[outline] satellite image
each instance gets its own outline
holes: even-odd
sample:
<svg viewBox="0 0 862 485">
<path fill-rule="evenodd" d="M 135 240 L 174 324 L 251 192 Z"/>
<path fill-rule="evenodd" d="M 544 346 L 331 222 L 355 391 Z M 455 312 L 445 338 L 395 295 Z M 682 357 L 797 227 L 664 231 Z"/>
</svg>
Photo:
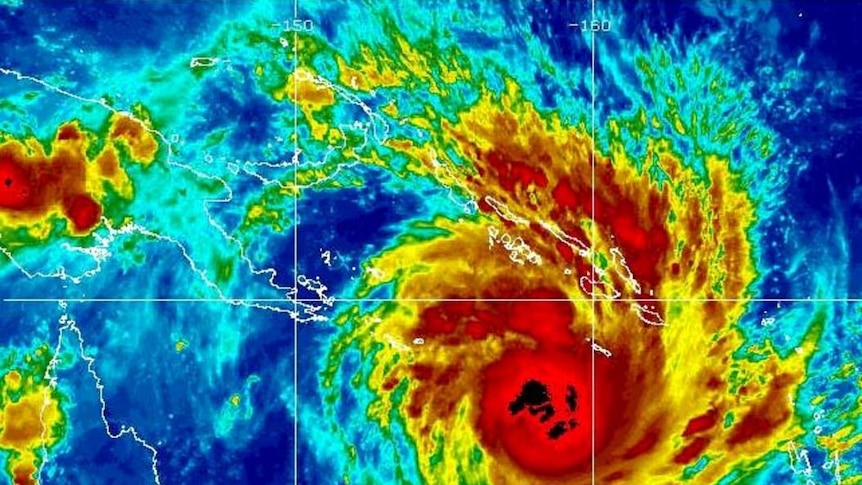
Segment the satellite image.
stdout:
<svg viewBox="0 0 862 485">
<path fill-rule="evenodd" d="M 0 484 L 504 485 L 587 484 L 862 485 L 862 0 L 0 0 Z"/>
</svg>

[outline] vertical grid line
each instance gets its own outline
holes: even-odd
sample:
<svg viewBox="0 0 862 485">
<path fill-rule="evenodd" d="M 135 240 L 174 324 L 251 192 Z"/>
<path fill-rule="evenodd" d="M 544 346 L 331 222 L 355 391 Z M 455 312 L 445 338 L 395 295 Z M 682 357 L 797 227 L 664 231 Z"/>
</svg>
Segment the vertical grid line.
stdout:
<svg viewBox="0 0 862 485">
<path fill-rule="evenodd" d="M 293 442 L 294 452 L 293 461 L 294 485 L 298 485 L 299 481 L 298 456 L 299 445 L 298 441 L 300 416 L 299 409 L 298 380 L 298 354 L 299 350 L 298 335 L 299 320 L 298 315 L 299 300 L 298 289 L 298 217 L 298 180 L 299 158 L 298 133 L 298 92 L 297 73 L 299 58 L 298 32 L 294 30 L 293 42 L 294 58 L 294 70 L 293 74 L 294 88 L 294 150 L 293 154 L 294 170 L 293 178 L 294 190 L 294 233 L 293 284 L 293 307 L 294 311 L 293 318 L 294 365 L 293 369 L 294 393 L 294 436 Z M 294 20 L 298 17 L 299 10 L 298 5 L 300 0 L 294 0 Z"/>
<path fill-rule="evenodd" d="M 590 24 L 591 38 L 591 146 L 590 156 L 591 176 L 591 249 L 590 253 L 591 273 L 591 280 L 595 281 L 596 218 L 595 191 L 596 187 L 595 158 L 596 143 L 595 110 L 596 95 L 595 80 L 596 44 L 595 39 L 596 33 L 592 28 L 592 22 L 595 18 L 596 12 L 596 0 L 591 0 L 591 20 Z M 590 351 L 591 373 L 591 484 L 596 485 L 595 426 L 596 400 L 595 353 L 593 346 L 595 342 L 597 313 L 596 308 L 596 297 L 592 282 L 590 286 L 591 300 L 591 334 Z"/>
</svg>

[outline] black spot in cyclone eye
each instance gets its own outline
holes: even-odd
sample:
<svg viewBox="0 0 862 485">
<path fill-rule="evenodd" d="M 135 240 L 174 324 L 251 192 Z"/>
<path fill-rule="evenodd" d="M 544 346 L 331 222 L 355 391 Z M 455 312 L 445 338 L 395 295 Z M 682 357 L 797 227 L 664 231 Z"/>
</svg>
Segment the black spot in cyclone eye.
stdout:
<svg viewBox="0 0 862 485">
<path fill-rule="evenodd" d="M 561 436 L 566 433 L 568 429 L 566 421 L 557 421 L 550 429 L 547 434 L 549 438 L 553 439 L 557 439 Z"/>
<path fill-rule="evenodd" d="M 515 414 L 523 410 L 525 406 L 539 406 L 550 402 L 550 397 L 546 385 L 535 380 L 530 380 L 525 382 L 517 398 L 509 404 L 510 413 Z"/>
<path fill-rule="evenodd" d="M 538 381 L 532 379 L 524 383 L 520 392 L 516 399 L 509 404 L 509 409 L 512 415 L 519 413 L 526 407 L 531 415 L 535 416 L 541 414 L 539 421 L 543 423 L 549 420 L 556 413 L 550 402 L 550 396 L 546 385 Z"/>
<path fill-rule="evenodd" d="M 579 425 L 575 419 L 571 419 L 567 421 L 558 421 L 548 430 L 547 434 L 550 439 L 557 439 L 566 433 L 572 430 Z"/>
<path fill-rule="evenodd" d="M 577 401 L 578 397 L 575 388 L 571 385 L 567 385 L 567 393 L 565 399 L 567 405 L 569 409 L 569 411 L 573 412 L 577 410 Z"/>
</svg>

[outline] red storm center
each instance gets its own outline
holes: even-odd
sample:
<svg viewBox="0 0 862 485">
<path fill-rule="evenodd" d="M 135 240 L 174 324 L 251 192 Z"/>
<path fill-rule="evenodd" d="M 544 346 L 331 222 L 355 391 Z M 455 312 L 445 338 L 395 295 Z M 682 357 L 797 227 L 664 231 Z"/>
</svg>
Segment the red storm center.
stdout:
<svg viewBox="0 0 862 485">
<path fill-rule="evenodd" d="M 445 346 L 471 345 L 474 341 L 511 334 L 526 336 L 528 342 L 516 344 L 503 351 L 498 359 L 486 365 L 475 388 L 479 412 L 475 425 L 485 448 L 494 454 L 504 454 L 527 473 L 539 476 L 564 476 L 589 470 L 592 464 L 591 456 L 606 448 L 625 409 L 621 396 L 626 376 L 625 366 L 618 362 L 613 365 L 604 355 L 594 359 L 585 326 L 575 330 L 578 317 L 572 304 L 564 299 L 565 295 L 558 289 L 535 289 L 522 293 L 519 300 L 489 305 L 468 301 L 441 303 L 423 310 L 416 335 L 440 341 Z M 431 369 L 417 367 L 414 371 L 420 382 L 430 382 Z M 417 397 L 419 407 L 425 404 L 428 394 L 420 393 Z"/>
<path fill-rule="evenodd" d="M 610 434 L 609 417 L 605 399 L 599 399 L 604 393 L 596 395 L 595 412 L 593 417 L 593 388 L 590 354 L 563 350 L 542 350 L 514 349 L 507 351 L 499 360 L 486 367 L 480 405 L 481 414 L 477 423 L 484 441 L 491 446 L 499 445 L 520 468 L 537 475 L 564 475 L 590 469 L 593 450 L 592 435 L 594 429 L 597 447 L 606 442 Z"/>
</svg>

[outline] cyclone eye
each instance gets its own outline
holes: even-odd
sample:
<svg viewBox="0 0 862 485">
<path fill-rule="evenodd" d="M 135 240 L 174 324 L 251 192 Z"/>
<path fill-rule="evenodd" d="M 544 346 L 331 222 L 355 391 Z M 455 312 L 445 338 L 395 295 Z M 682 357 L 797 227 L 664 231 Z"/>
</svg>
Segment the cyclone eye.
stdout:
<svg viewBox="0 0 862 485">
<path fill-rule="evenodd" d="M 547 385 L 531 378 L 523 384 L 520 391 L 515 399 L 509 403 L 509 410 L 513 417 L 526 409 L 531 416 L 538 416 L 539 423 L 545 423 L 551 420 L 557 413 L 553 405 L 552 398 Z M 547 429 L 546 434 L 549 439 L 556 440 L 579 425 L 577 420 L 570 418 L 555 421 L 551 427 Z M 564 400 L 569 413 L 574 413 L 578 407 L 578 396 L 577 391 L 573 385 L 567 384 Z"/>
</svg>

